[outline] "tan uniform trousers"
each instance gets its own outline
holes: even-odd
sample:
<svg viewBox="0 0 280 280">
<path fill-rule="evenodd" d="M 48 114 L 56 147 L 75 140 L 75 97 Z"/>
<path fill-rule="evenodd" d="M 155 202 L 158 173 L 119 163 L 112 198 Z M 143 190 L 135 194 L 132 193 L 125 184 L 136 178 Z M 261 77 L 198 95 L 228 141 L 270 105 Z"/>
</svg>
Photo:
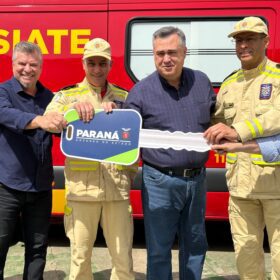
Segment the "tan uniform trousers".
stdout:
<svg viewBox="0 0 280 280">
<path fill-rule="evenodd" d="M 112 259 L 112 265 L 111 280 L 134 280 L 132 257 L 133 227 L 133 220 L 131 214 L 131 208 L 129 200 L 123 200 L 119 201 L 82 202 L 78 201 L 68 201 L 67 205 L 71 212 L 66 215 L 64 219 L 66 235 L 70 239 L 71 251 L 71 262 L 69 279 L 74 280 L 90 280 L 94 279 L 92 274 L 91 261 L 92 252 L 97 233 L 99 222 L 103 230 L 103 234 L 110 254 Z"/>
<path fill-rule="evenodd" d="M 229 214 L 231 229 L 235 250 L 235 254 L 238 272 L 242 280 L 265 280 L 265 269 L 263 243 L 265 226 L 266 226 L 271 252 L 272 269 L 271 280 L 280 280 L 280 208 L 280 199 L 246 199 L 234 197 L 231 196 L 229 203 Z"/>
</svg>

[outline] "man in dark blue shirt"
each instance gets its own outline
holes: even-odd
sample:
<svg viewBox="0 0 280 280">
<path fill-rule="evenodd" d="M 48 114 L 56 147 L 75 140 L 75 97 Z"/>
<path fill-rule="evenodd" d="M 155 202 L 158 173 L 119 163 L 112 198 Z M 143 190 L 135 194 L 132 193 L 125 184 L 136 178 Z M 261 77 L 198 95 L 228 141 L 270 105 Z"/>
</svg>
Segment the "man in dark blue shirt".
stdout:
<svg viewBox="0 0 280 280">
<path fill-rule="evenodd" d="M 4 279 L 4 268 L 7 254 L 14 235 L 19 217 L 22 221 L 23 239 L 25 243 L 25 262 L 23 280 L 42 280 L 46 259 L 48 230 L 51 212 L 53 171 L 51 154 L 52 136 L 48 131 L 60 131 L 67 125 L 62 115 L 56 113 L 46 116 L 42 116 L 53 96 L 52 92 L 47 89 L 38 81 L 42 68 L 42 55 L 39 47 L 33 43 L 21 42 L 15 46 L 12 59 L 13 78 L 0 85 L 0 280 Z"/>
<path fill-rule="evenodd" d="M 207 243 L 204 223 L 206 194 L 205 177 L 205 163 L 208 157 L 208 153 L 201 153 L 190 151 L 178 151 L 171 149 L 151 149 L 143 148 L 142 152 L 143 166 L 143 186 L 142 193 L 145 229 L 147 248 L 147 280 L 172 280 L 171 257 L 171 250 L 176 234 L 178 234 L 179 242 L 179 267 L 180 279 L 196 280 L 201 279 L 203 265 L 207 248 Z M 203 132 L 209 127 L 211 114 L 214 109 L 216 97 L 209 80 L 204 73 L 183 67 L 186 54 L 186 41 L 184 33 L 179 28 L 169 27 L 163 27 L 153 34 L 153 48 L 156 71 L 135 85 L 126 100 L 125 107 L 137 110 L 143 118 L 143 128 L 165 130 L 172 132 L 176 131 L 189 132 Z"/>
</svg>

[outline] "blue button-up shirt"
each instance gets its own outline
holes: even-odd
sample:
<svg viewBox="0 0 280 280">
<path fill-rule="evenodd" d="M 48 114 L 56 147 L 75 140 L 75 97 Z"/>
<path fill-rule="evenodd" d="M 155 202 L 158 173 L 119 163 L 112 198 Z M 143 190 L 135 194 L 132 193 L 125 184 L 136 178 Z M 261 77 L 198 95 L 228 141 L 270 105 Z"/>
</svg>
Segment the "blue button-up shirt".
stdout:
<svg viewBox="0 0 280 280">
<path fill-rule="evenodd" d="M 260 138 L 256 139 L 261 151 L 263 158 L 266 162 L 279 162 L 280 160 L 280 134 L 277 135 L 263 138 Z"/>
<path fill-rule="evenodd" d="M 25 191 L 41 191 L 50 189 L 53 179 L 53 172 L 51 152 L 52 139 L 50 134 L 41 129 L 25 130 L 24 128 L 38 115 L 43 115 L 46 107 L 54 95 L 40 83 L 37 83 L 37 92 L 34 97 L 29 95 L 24 92 L 22 87 L 16 79 L 13 78 L 0 85 L 0 182 L 8 187 L 18 190 Z"/>
<path fill-rule="evenodd" d="M 142 116 L 144 129 L 151 129 L 166 130 L 172 132 L 176 131 L 189 132 L 203 132 L 210 126 L 210 116 L 214 109 L 216 99 L 216 95 L 213 90 L 210 82 L 208 78 L 204 73 L 187 68 L 183 68 L 179 90 L 170 85 L 156 72 L 150 75 L 136 84 L 130 92 L 126 101 L 124 107 L 137 110 Z M 183 150 L 179 151 L 172 149 L 152 149 L 142 148 L 142 159 L 146 162 L 159 167 L 167 167 L 194 168 L 203 167 L 208 157 L 208 152 L 201 153 Z"/>
</svg>

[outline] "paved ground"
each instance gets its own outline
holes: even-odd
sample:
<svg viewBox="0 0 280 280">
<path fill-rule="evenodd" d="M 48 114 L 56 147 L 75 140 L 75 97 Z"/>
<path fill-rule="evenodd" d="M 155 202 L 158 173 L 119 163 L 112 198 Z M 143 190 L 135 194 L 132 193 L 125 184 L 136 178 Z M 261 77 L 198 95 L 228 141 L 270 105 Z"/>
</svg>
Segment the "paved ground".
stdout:
<svg viewBox="0 0 280 280">
<path fill-rule="evenodd" d="M 214 237 L 210 237 L 210 249 L 207 254 L 203 274 L 203 280 L 219 280 L 223 279 L 232 280 L 238 280 L 239 278 L 236 271 L 234 261 L 234 256 L 231 244 L 226 244 L 221 247 L 219 244 L 220 235 L 218 234 L 214 245 L 213 242 Z M 61 280 L 68 279 L 69 267 L 69 261 L 70 253 L 68 241 L 64 238 L 59 237 L 57 241 L 53 236 L 50 242 L 50 246 L 48 250 L 47 262 L 44 280 Z M 92 269 L 94 276 L 94 280 L 106 280 L 110 278 L 110 257 L 107 249 L 101 240 L 93 250 Z M 6 280 L 21 280 L 22 278 L 24 245 L 22 243 L 18 243 L 17 245 L 10 248 L 5 271 Z M 146 255 L 145 246 L 141 243 L 142 241 L 137 240 L 133 250 L 134 268 L 137 280 L 142 280 L 146 279 L 145 273 L 146 265 Z M 175 244 L 173 252 L 173 279 L 178 280 L 178 251 Z M 269 253 L 266 253 L 266 263 L 268 275 L 271 270 L 269 259 Z"/>
</svg>

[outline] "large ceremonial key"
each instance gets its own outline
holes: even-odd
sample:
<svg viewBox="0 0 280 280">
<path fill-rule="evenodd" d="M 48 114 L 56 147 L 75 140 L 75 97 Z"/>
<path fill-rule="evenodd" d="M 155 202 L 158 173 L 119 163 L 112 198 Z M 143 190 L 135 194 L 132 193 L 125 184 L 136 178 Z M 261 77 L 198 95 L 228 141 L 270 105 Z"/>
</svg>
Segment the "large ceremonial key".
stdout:
<svg viewBox="0 0 280 280">
<path fill-rule="evenodd" d="M 166 131 L 142 129 L 142 119 L 139 113 L 134 110 L 123 110 L 117 109 L 110 113 L 106 113 L 102 110 L 96 110 L 93 120 L 88 123 L 85 123 L 79 119 L 78 113 L 74 109 L 66 112 L 65 117 L 68 122 L 67 129 L 63 131 L 61 139 L 61 150 L 67 156 L 76 158 L 128 165 L 132 164 L 138 159 L 140 147 L 145 148 L 161 148 L 166 149 L 171 148 L 177 150 L 185 149 L 191 151 L 204 152 L 211 149 L 204 138 L 202 133 L 183 133 L 178 131 L 173 133 Z"/>
</svg>

